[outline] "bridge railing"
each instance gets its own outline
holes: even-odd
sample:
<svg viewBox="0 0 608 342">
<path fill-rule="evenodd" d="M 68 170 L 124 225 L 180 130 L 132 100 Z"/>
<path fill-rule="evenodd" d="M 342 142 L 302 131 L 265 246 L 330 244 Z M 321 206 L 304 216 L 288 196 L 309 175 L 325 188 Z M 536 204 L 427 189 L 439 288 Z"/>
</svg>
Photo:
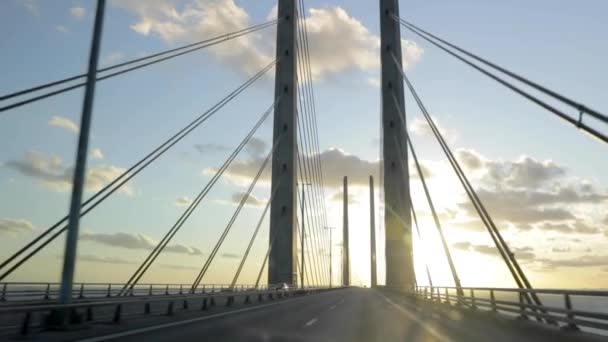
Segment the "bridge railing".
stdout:
<svg viewBox="0 0 608 342">
<path fill-rule="evenodd" d="M 463 294 L 458 295 L 456 287 L 440 287 L 418 286 L 415 290 L 415 297 L 447 304 L 465 306 L 473 310 L 482 310 L 504 314 L 524 320 L 532 318 L 549 324 L 558 325 L 563 329 L 575 331 L 583 329 L 587 331 L 604 335 L 608 334 L 608 291 L 590 290 L 540 289 L 497 288 L 477 287 L 462 287 Z M 542 306 L 530 303 L 526 299 L 526 294 L 535 294 L 541 298 Z"/>
<path fill-rule="evenodd" d="M 113 323 L 117 324 L 128 318 L 134 319 L 140 317 L 154 315 L 173 316 L 179 311 L 207 311 L 216 306 L 230 307 L 239 304 L 247 305 L 267 301 L 274 301 L 289 297 L 308 295 L 324 291 L 341 289 L 341 287 L 329 288 L 317 288 L 313 287 L 297 288 L 287 288 L 280 286 L 264 286 L 264 289 L 251 289 L 193 293 L 173 294 L 152 297 L 148 296 L 128 297 L 78 301 L 70 304 L 59 304 L 53 300 L 46 303 L 35 303 L 0 306 L 0 340 L 7 334 L 13 335 L 16 327 L 19 335 L 24 336 L 34 332 L 31 330 L 41 331 L 47 328 L 57 329 L 54 325 L 52 317 L 54 312 L 62 312 L 69 315 L 68 324 Z"/>
<path fill-rule="evenodd" d="M 60 283 L 46 282 L 5 282 L 0 284 L 0 302 L 8 302 L 46 300 L 52 300 L 59 297 Z M 73 299 L 87 299 L 116 297 L 120 294 L 125 285 L 121 283 L 75 283 L 72 292 Z M 191 284 L 142 283 L 137 285 L 129 292 L 129 296 L 149 296 L 182 294 L 191 292 Z M 196 293 L 209 293 L 229 291 L 264 290 L 268 289 L 267 285 L 242 284 L 238 284 L 231 288 L 231 284 L 201 284 L 193 291 Z"/>
</svg>

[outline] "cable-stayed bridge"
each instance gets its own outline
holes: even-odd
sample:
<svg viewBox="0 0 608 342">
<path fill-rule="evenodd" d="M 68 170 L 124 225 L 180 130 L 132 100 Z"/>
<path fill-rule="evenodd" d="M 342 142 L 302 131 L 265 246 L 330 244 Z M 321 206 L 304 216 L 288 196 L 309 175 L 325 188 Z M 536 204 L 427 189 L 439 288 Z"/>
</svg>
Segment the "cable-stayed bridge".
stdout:
<svg viewBox="0 0 608 342">
<path fill-rule="evenodd" d="M 105 341 L 110 340 L 211 340 L 242 341 L 486 341 L 603 340 L 608 328 L 607 306 L 580 306 L 585 302 L 600 302 L 608 297 L 607 291 L 534 288 L 510 245 L 476 191 L 428 108 L 403 66 L 401 29 L 404 29 L 532 103 L 536 107 L 573 126 L 572 134 L 587 133 L 603 144 L 608 142 L 604 127 L 607 116 L 475 54 L 400 17 L 398 0 L 379 0 L 382 116 L 382 153 L 379 189 L 374 189 L 374 179 L 370 176 L 371 289 L 351 287 L 353 250 L 350 245 L 348 178 L 343 177 L 343 226 L 340 270 L 333 270 L 334 233 L 328 223 L 323 165 L 320 155 L 319 134 L 311 60 L 303 0 L 278 0 L 277 19 L 182 46 L 101 68 L 99 64 L 106 0 L 97 1 L 87 72 L 0 95 L 0 115 L 11 115 L 12 110 L 78 89 L 84 90 L 69 212 L 0 263 L 0 339 L 65 340 Z M 84 198 L 91 125 L 97 83 L 250 35 L 263 30 L 276 29 L 276 58 L 203 112 L 135 158 L 131 166 L 91 196 Z M 274 96 L 252 126 L 194 197 L 143 260 L 137 260 L 133 274 L 122 283 L 76 283 L 74 279 L 81 218 L 89 214 L 238 97 L 246 96 L 248 88 L 274 73 Z M 421 162 L 406 129 L 405 92 L 411 94 L 513 280 L 516 288 L 462 287 L 458 270 L 468 266 L 455 263 L 434 200 L 442 194 L 431 194 Z M 215 242 L 190 283 L 149 283 L 142 280 L 163 252 L 176 247 L 170 243 L 239 156 L 266 122 L 272 122 L 272 143 L 219 236 L 205 236 Z M 415 275 L 413 245 L 421 238 L 419 222 L 410 191 L 410 182 L 421 181 L 425 201 L 415 206 L 429 206 L 454 286 L 435 286 L 427 265 L 422 279 Z M 61 283 L 9 282 L 15 272 L 57 239 L 65 239 Z M 237 267 L 223 285 L 207 281 L 229 233 L 239 234 L 246 243 Z M 264 172 L 271 173 L 270 195 L 257 220 L 249 222 L 250 232 L 234 232 L 235 223 L 250 200 Z M 254 271 L 256 282 L 244 283 L 242 276 L 256 241 L 263 241 L 266 250 Z M 378 281 L 377 245 L 384 244 L 386 280 Z M 374 199 L 379 190 L 383 195 L 383 212 L 376 221 Z M 376 224 L 385 226 L 384 241 L 375 238 Z M 259 234 L 265 219 L 271 222 L 267 236 Z M 410 159 L 413 163 L 415 177 L 410 177 Z"/>
</svg>

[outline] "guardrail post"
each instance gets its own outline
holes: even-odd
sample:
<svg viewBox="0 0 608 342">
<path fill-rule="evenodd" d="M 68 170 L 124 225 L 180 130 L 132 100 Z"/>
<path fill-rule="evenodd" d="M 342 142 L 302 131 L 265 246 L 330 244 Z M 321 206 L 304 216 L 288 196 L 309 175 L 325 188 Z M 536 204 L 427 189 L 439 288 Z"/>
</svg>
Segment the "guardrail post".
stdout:
<svg viewBox="0 0 608 342">
<path fill-rule="evenodd" d="M 106 297 L 111 297 L 111 284 L 108 284 L 107 293 Z"/>
<path fill-rule="evenodd" d="M 471 303 L 471 309 L 475 310 L 477 309 L 475 296 L 474 293 L 474 289 L 470 289 Z"/>
<path fill-rule="evenodd" d="M 26 312 L 21 326 L 20 333 L 23 336 L 27 335 L 29 332 L 30 323 L 31 319 L 31 312 L 27 311 L 29 312 Z"/>
<path fill-rule="evenodd" d="M 451 306 L 451 300 L 450 300 L 448 288 L 445 288 L 445 291 L 446 303 Z"/>
<path fill-rule="evenodd" d="M 86 321 L 92 321 L 93 319 L 93 310 L 91 306 L 88 306 L 86 310 Z"/>
<path fill-rule="evenodd" d="M 567 314 L 567 318 L 570 320 L 574 320 L 575 316 L 572 312 L 572 304 L 571 302 L 570 295 L 566 293 L 564 295 L 564 300 L 566 309 L 568 310 Z M 565 330 L 572 331 L 578 331 L 581 329 L 573 322 L 568 322 L 568 324 L 562 328 Z"/>
<path fill-rule="evenodd" d="M 263 300 L 263 296 L 260 292 L 258 295 L 258 302 L 262 302 Z"/>
<path fill-rule="evenodd" d="M 150 302 L 146 302 L 144 308 L 144 314 L 150 314 L 151 310 Z"/>
<path fill-rule="evenodd" d="M 216 305 L 214 297 L 211 297 L 210 300 L 210 306 L 214 306 Z"/>
<path fill-rule="evenodd" d="M 524 299 L 524 294 L 521 292 L 519 292 L 519 300 L 520 312 L 520 316 L 518 316 L 518 319 L 523 320 L 528 320 L 528 316 L 526 315 Z"/>
<path fill-rule="evenodd" d="M 215 286 L 213 283 L 212 286 L 211 292 L 215 292 Z"/>
<path fill-rule="evenodd" d="M 204 283 L 202 286 L 202 293 L 205 293 L 206 292 L 205 285 Z"/>
<path fill-rule="evenodd" d="M 188 309 L 188 303 L 187 299 L 184 299 L 183 302 L 183 307 L 181 308 L 185 309 L 183 310 Z"/>
<path fill-rule="evenodd" d="M 203 297 L 202 307 L 201 305 L 201 310 L 207 310 L 207 302 L 208 300 L 206 296 L 204 299 Z"/>
<path fill-rule="evenodd" d="M 44 299 L 45 300 L 51 299 L 50 298 L 50 283 L 47 283 Z"/>
<path fill-rule="evenodd" d="M 7 285 L 8 284 L 4 283 L 3 286 L 1 295 L 0 300 L 1 301 L 6 301 Z"/>
<path fill-rule="evenodd" d="M 152 296 L 153 294 L 153 286 L 154 285 L 150 284 L 149 289 L 149 296 Z"/>
<path fill-rule="evenodd" d="M 244 301 L 244 304 L 250 304 L 250 299 L 249 294 L 247 294 Z"/>
<path fill-rule="evenodd" d="M 232 306 L 234 300 L 234 296 L 229 296 L 227 299 L 226 306 Z"/>
<path fill-rule="evenodd" d="M 79 297 L 77 298 L 81 299 L 84 298 L 84 283 L 81 283 L 79 293 Z"/>
<path fill-rule="evenodd" d="M 425 286 L 424 291 L 423 299 L 426 300 L 428 296 L 427 293 L 427 289 Z"/>
<path fill-rule="evenodd" d="M 429 293 L 430 291 L 430 300 L 433 301 L 434 301 L 435 297 L 434 299 L 434 289 L 435 288 L 431 287 Z"/>
<path fill-rule="evenodd" d="M 490 290 L 490 294 L 491 304 L 492 312 L 497 313 L 497 309 L 496 304 L 494 290 L 492 289 Z"/>
<path fill-rule="evenodd" d="M 438 302 L 441 303 L 442 303 L 442 300 L 440 290 L 439 288 L 436 288 Z"/>
<path fill-rule="evenodd" d="M 169 286 L 167 283 L 165 290 L 165 295 L 169 295 Z"/>
<path fill-rule="evenodd" d="M 172 316 L 174 312 L 174 302 L 172 301 L 170 301 L 167 308 L 167 316 Z"/>
<path fill-rule="evenodd" d="M 118 304 L 116 307 L 113 318 L 113 323 L 118 323 L 121 321 L 122 305 L 123 304 Z"/>
<path fill-rule="evenodd" d="M 183 293 L 183 285 L 180 284 L 179 294 L 182 295 Z"/>
</svg>

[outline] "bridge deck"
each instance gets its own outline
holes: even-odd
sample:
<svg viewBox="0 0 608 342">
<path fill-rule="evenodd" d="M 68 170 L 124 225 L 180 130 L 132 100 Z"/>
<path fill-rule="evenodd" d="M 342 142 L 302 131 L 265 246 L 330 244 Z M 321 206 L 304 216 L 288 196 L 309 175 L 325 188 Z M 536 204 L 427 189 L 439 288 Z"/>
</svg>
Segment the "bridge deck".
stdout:
<svg viewBox="0 0 608 342">
<path fill-rule="evenodd" d="M 580 332 L 568 332 L 526 321 L 521 321 L 487 313 L 476 313 L 465 310 L 458 310 L 426 303 L 415 303 L 396 294 L 377 290 L 351 288 L 346 290 L 332 291 L 304 297 L 297 297 L 248 306 L 238 305 L 228 310 L 219 306 L 205 313 L 197 310 L 183 311 L 170 318 L 159 316 L 154 318 L 111 327 L 107 325 L 92 325 L 89 329 L 67 333 L 46 332 L 29 339 L 46 341 L 91 338 L 87 341 L 182 341 L 199 340 L 222 341 L 434 341 L 550 341 L 607 341 L 607 338 Z"/>
</svg>

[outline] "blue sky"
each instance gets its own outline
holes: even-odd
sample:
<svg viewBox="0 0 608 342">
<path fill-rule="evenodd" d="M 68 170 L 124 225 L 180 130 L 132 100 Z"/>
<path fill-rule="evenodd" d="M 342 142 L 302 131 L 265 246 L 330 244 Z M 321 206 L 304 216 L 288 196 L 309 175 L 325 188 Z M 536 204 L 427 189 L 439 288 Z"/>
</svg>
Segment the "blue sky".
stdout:
<svg viewBox="0 0 608 342">
<path fill-rule="evenodd" d="M 602 253 L 606 237 L 606 147 L 489 80 L 403 29 L 402 38 L 411 42 L 406 53 L 407 72 L 427 106 L 470 171 L 471 177 L 514 248 L 518 248 L 534 283 L 549 286 L 603 287 L 608 256 Z M 506 3 L 472 1 L 401 1 L 401 16 L 434 33 L 599 110 L 608 108 L 603 85 L 608 47 L 601 43 L 608 26 L 603 18 L 608 6 L 604 1 L 513 1 Z M 376 1 L 307 1 L 307 21 L 310 37 L 321 148 L 326 169 L 326 191 L 331 226 L 340 227 L 340 203 L 331 200 L 343 175 L 351 175 L 356 203 L 352 207 L 353 244 L 362 250 L 368 248 L 367 203 L 363 175 L 377 171 L 380 106 L 379 102 L 377 46 L 379 18 Z M 184 209 L 175 202 L 182 197 L 193 198 L 210 178 L 208 169 L 219 165 L 273 100 L 273 71 L 263 78 L 129 184 L 128 190 L 115 195 L 84 220 L 81 229 L 90 236 L 79 245 L 78 279 L 123 281 L 136 266 L 122 261 L 140 261 L 146 256 L 146 239 L 159 240 Z M 91 147 L 100 151 L 88 164 L 97 172 L 89 191 L 99 187 L 243 82 L 268 57 L 273 55 L 273 29 L 235 43 L 230 51 L 208 49 L 97 84 Z M 78 90 L 0 114 L 0 228 L 0 255 L 2 259 L 66 213 L 69 190 L 60 175 L 73 164 L 76 135 L 69 122 L 78 123 L 82 93 Z M 0 4 L 0 93 L 5 93 L 85 71 L 94 8 L 92 1 L 9 0 Z M 101 56 L 104 66 L 191 42 L 267 20 L 275 1 L 188 0 L 182 1 L 158 0 L 146 2 L 109 0 Z M 406 94 L 408 123 L 417 151 L 431 172 L 430 187 L 448 222 L 444 223 L 464 285 L 511 284 L 496 257 L 484 252 L 490 240 L 476 229 L 458 183 L 422 122 L 413 100 Z M 233 194 L 244 190 L 251 166 L 259 162 L 259 151 L 250 148 L 239 157 L 239 164 L 213 192 L 173 241 L 188 247 L 190 253 L 166 253 L 146 277 L 151 281 L 191 281 L 235 207 L 229 202 Z M 412 179 L 414 200 L 422 215 L 424 239 L 439 257 L 433 257 L 417 248 L 417 269 L 428 259 L 438 283 L 451 283 L 416 179 Z M 63 237 L 13 276 L 13 280 L 57 280 Z M 262 209 L 252 206 L 246 208 L 221 252 L 240 254 Z M 225 282 L 238 262 L 228 255 L 219 259 L 206 281 Z M 352 256 L 355 281 L 368 282 L 369 261 L 365 252 Z M 265 252 L 265 241 L 257 242 L 242 281 L 251 281 Z M 100 236 L 117 238 L 121 232 L 138 237 L 139 248 L 112 246 L 102 242 Z M 268 145 L 272 133 L 270 119 L 255 137 Z M 494 269 L 486 278 L 476 279 L 471 263 Z M 48 171 L 47 178 L 23 171 L 20 164 Z M 254 190 L 261 201 L 269 196 L 266 182 Z M 571 213 L 567 220 L 545 215 L 552 210 Z M 211 25 L 210 8 L 221 12 L 217 25 Z M 536 193 L 547 195 L 549 202 L 531 202 Z M 537 210 L 524 219 L 527 204 Z M 566 277 L 575 272 L 577 281 Z M 260 236 L 267 237 L 267 226 Z"/>
</svg>

